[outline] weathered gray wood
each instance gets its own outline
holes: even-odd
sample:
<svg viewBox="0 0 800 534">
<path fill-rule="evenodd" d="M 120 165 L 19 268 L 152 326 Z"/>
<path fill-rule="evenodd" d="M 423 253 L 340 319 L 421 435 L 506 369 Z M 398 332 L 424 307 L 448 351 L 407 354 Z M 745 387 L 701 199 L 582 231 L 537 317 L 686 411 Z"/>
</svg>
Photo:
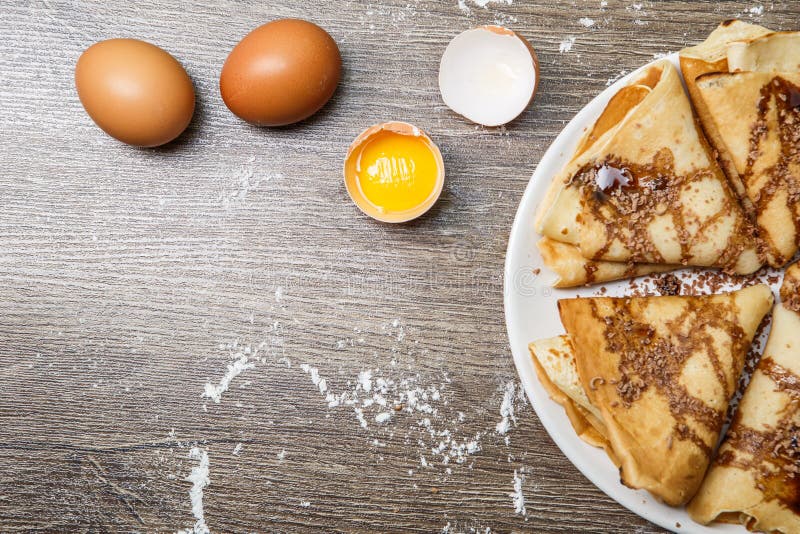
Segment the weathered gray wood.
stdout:
<svg viewBox="0 0 800 534">
<path fill-rule="evenodd" d="M 451 531 L 656 532 L 656 528 L 621 508 L 586 481 L 555 447 L 529 406 L 518 405 L 508 444 L 495 431 L 505 384 L 516 379 L 504 331 L 501 275 L 508 232 L 519 198 L 539 157 L 566 122 L 616 75 L 700 39 L 718 23 L 760 2 L 647 2 L 639 9 L 628 3 L 518 1 L 461 11 L 456 0 L 282 1 L 244 3 L 4 2 L 0 10 L 0 402 L 0 530 L 173 531 L 194 525 L 186 479 L 196 462 L 187 458 L 192 443 L 209 452 L 211 485 L 204 490 L 205 519 L 212 531 L 439 531 L 449 524 Z M 340 44 L 345 62 L 345 77 L 334 100 L 317 116 L 298 126 L 264 131 L 241 123 L 221 104 L 216 81 L 227 52 L 250 28 L 286 15 L 308 18 L 326 27 Z M 164 47 L 182 61 L 197 85 L 198 111 L 190 130 L 175 143 L 157 150 L 133 150 L 103 135 L 83 112 L 72 85 L 73 67 L 81 51 L 97 40 L 123 36 L 140 37 Z M 443 151 L 448 175 L 443 198 L 430 214 L 411 224 L 389 227 L 365 219 L 348 200 L 339 173 L 349 141 L 366 126 L 386 120 L 408 120 L 429 131 Z M 452 114 L 439 99 L 436 76 L 440 54 L 455 32 L 499 19 L 529 38 L 541 59 L 541 84 L 533 107 L 504 131 L 479 129 Z M 380 368 L 380 375 L 439 390 L 431 425 L 463 442 L 480 433 L 481 450 L 445 467 L 427 450 L 436 443 L 418 424 L 425 414 L 399 412 L 386 424 L 377 424 L 371 407 L 368 430 L 360 427 L 352 407 L 329 407 L 301 363 L 317 367 L 332 392 L 351 391 L 360 370 Z M 239 346 L 264 344 L 256 367 L 235 378 L 219 405 L 201 397 L 206 382 L 218 383 L 232 359 L 224 345 L 238 339 Z M 798 27 L 798 2 L 767 2 L 759 21 L 776 28 Z M 514 471 L 523 472 L 527 519 L 515 514 L 511 497 Z M 559 54 L 559 42 L 574 35 L 572 51 Z M 581 26 L 580 17 L 595 19 L 595 28 Z"/>
</svg>

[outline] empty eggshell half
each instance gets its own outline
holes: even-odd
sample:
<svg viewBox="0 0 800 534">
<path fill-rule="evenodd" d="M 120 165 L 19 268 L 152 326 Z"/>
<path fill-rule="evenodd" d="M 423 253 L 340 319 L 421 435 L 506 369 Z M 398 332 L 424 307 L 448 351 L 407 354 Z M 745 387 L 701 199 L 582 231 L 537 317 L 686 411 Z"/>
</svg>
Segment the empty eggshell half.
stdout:
<svg viewBox="0 0 800 534">
<path fill-rule="evenodd" d="M 532 101 L 538 84 L 539 70 L 538 60 L 534 50 L 526 40 L 507 28 L 496 26 L 483 26 L 462 32 L 449 43 L 441 59 L 439 75 L 439 86 L 444 103 L 455 112 L 476 123 L 491 127 L 504 125 L 519 116 Z"/>
</svg>

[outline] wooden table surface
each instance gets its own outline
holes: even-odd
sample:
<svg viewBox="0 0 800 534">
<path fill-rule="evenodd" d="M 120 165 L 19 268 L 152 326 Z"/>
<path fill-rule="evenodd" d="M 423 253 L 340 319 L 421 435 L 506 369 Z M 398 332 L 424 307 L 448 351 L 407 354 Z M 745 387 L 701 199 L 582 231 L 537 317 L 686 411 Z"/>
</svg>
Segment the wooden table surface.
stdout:
<svg viewBox="0 0 800 534">
<path fill-rule="evenodd" d="M 509 231 L 519 199 L 542 153 L 568 120 L 612 80 L 659 55 L 699 41 L 720 21 L 737 15 L 776 28 L 798 27 L 799 2 L 657 2 L 506 0 L 481 8 L 470 0 L 293 1 L 196 3 L 11 1 L 0 6 L 0 430 L 0 531 L 173 531 L 206 526 L 213 532 L 515 532 L 661 532 L 594 488 L 557 449 L 522 395 L 507 343 L 502 303 L 502 270 Z M 243 124 L 224 107 L 218 92 L 218 74 L 228 52 L 247 31 L 274 18 L 307 17 L 327 28 L 340 45 L 345 65 L 344 78 L 333 101 L 310 121 L 283 129 L 260 129 Z M 160 45 L 182 61 L 197 86 L 198 108 L 190 128 L 178 141 L 158 150 L 131 149 L 105 136 L 84 113 L 73 87 L 73 68 L 81 52 L 93 42 L 113 37 L 137 37 Z M 430 132 L 443 152 L 448 174 L 443 197 L 429 214 L 400 227 L 377 224 L 359 213 L 347 196 L 340 175 L 343 156 L 352 138 L 368 125 L 388 120 L 407 120 Z M 439 99 L 437 63 L 450 38 L 465 28 L 497 21 L 523 33 L 536 48 L 541 64 L 540 90 L 530 110 L 504 129 L 480 129 L 453 114 Z"/>
</svg>

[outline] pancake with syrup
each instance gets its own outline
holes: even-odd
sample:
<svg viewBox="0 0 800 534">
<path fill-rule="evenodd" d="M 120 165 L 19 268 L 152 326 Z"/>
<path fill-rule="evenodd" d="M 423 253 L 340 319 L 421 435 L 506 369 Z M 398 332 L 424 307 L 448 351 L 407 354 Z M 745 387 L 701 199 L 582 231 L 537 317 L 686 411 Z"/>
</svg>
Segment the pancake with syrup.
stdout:
<svg viewBox="0 0 800 534">
<path fill-rule="evenodd" d="M 714 128 L 710 113 L 704 101 L 700 96 L 695 80 L 706 74 L 728 71 L 727 47 L 732 42 L 756 38 L 771 33 L 767 28 L 734 19 L 725 21 L 712 31 L 703 43 L 681 50 L 679 54 L 680 68 L 693 105 L 708 140 L 714 146 L 720 146 L 719 132 Z M 729 154 L 725 152 L 718 152 L 717 156 L 725 172 L 728 176 L 737 193 L 744 201 L 744 207 L 749 212 L 752 206 L 748 203 L 744 188 Z"/>
<path fill-rule="evenodd" d="M 756 221 L 761 255 L 772 267 L 781 267 L 791 260 L 800 246 L 800 32 L 761 33 L 764 28 L 735 21 L 716 29 L 706 42 L 681 52 L 682 69 L 694 103 L 710 141 L 718 151 L 732 182 Z"/>
<path fill-rule="evenodd" d="M 762 357 L 740 403 L 733 422 L 701 488 L 687 510 L 694 520 L 704 524 L 714 521 L 743 523 L 748 529 L 767 532 L 800 533 L 800 265 L 796 264 L 787 270 L 781 290 L 782 304 L 776 305 L 770 335 Z"/>
<path fill-rule="evenodd" d="M 567 335 L 535 342 L 529 346 L 540 381 L 553 399 L 564 407 L 577 433 L 588 443 L 605 448 L 611 459 L 619 468 L 622 483 L 635 489 L 645 489 L 668 505 L 683 505 L 692 497 L 699 487 L 718 439 L 730 400 L 734 393 L 755 332 L 772 303 L 772 294 L 767 285 L 757 285 L 731 293 L 705 296 L 674 296 L 619 298 L 578 298 L 559 301 L 559 310 Z"/>
<path fill-rule="evenodd" d="M 580 142 L 573 158 L 554 179 L 537 213 L 536 230 L 546 238 L 575 247 L 582 257 L 595 263 L 570 262 L 571 254 L 551 254 L 547 265 L 566 279 L 589 283 L 654 271 L 651 266 L 613 269 L 598 263 L 647 264 L 673 268 L 687 265 L 717 267 L 740 274 L 752 273 L 760 267 L 752 227 L 697 125 L 677 72 L 670 62 L 660 61 L 647 69 L 614 97 L 593 127 Z M 592 273 L 574 272 L 587 266 L 612 273 L 601 278 Z"/>
</svg>

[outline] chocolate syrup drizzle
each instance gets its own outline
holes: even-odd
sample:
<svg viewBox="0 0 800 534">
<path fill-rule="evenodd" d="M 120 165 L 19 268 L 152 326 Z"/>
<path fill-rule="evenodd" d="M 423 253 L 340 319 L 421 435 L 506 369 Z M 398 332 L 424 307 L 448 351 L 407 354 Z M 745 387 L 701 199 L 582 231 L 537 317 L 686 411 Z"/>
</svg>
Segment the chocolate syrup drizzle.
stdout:
<svg viewBox="0 0 800 534">
<path fill-rule="evenodd" d="M 772 256 L 770 263 L 774 266 L 781 266 L 789 260 L 796 250 L 787 255 L 780 251 L 763 224 L 766 207 L 774 198 L 778 191 L 787 190 L 786 206 L 793 215 L 795 248 L 800 246 L 800 171 L 796 170 L 800 167 L 800 87 L 780 76 L 776 76 L 770 82 L 761 88 L 758 104 L 758 118 L 752 127 L 746 169 L 742 178 L 755 207 L 757 215 L 756 219 L 760 241 L 760 252 L 763 258 L 767 259 Z M 768 132 L 768 115 L 773 104 L 777 111 L 781 155 L 777 163 L 755 177 L 754 171 L 755 163 L 761 154 L 759 146 L 766 139 Z M 792 173 L 792 165 L 796 169 Z M 764 176 L 768 180 L 763 183 Z"/>
<path fill-rule="evenodd" d="M 580 188 L 582 211 L 581 222 L 587 217 L 604 225 L 605 243 L 590 259 L 597 261 L 605 259 L 613 241 L 618 240 L 632 253 L 628 261 L 631 271 L 635 268 L 634 263 L 667 263 L 646 231 L 647 226 L 656 217 L 669 212 L 678 233 L 681 263 L 688 264 L 692 259 L 690 250 L 700 236 L 721 219 L 732 212 L 739 212 L 737 225 L 713 266 L 732 270 L 743 250 L 754 244 L 754 228 L 749 224 L 731 190 L 726 187 L 723 205 L 718 212 L 702 220 L 693 233 L 688 232 L 691 210 L 686 210 L 681 199 L 681 192 L 695 183 L 714 175 L 713 169 L 702 169 L 690 175 L 682 176 L 676 174 L 674 168 L 674 156 L 668 148 L 664 148 L 655 155 L 652 163 L 643 165 L 612 158 L 585 165 L 571 179 L 568 186 Z M 591 284 L 596 266 L 586 263 L 587 279 Z M 612 184 L 602 189 L 598 184 L 598 173 L 604 173 L 603 185 Z M 727 181 L 720 175 L 721 182 L 727 186 Z"/>
<path fill-rule="evenodd" d="M 783 283 L 780 290 L 782 304 L 786 309 L 800 314 L 800 267 L 792 267 L 785 273 Z"/>
<path fill-rule="evenodd" d="M 773 427 L 766 427 L 760 430 L 751 428 L 742 424 L 741 412 L 737 413 L 716 460 L 717 465 L 734 467 L 752 472 L 757 487 L 767 500 L 777 500 L 796 514 L 800 514 L 800 377 L 777 363 L 770 357 L 764 357 L 760 363 L 756 373 L 761 373 L 771 379 L 777 391 L 787 394 L 790 400 L 782 412 L 780 421 Z"/>
<path fill-rule="evenodd" d="M 737 322 L 735 304 L 722 301 L 713 305 L 688 299 L 683 300 L 685 308 L 679 316 L 665 325 L 670 336 L 662 336 L 651 326 L 639 320 L 641 313 L 630 299 L 610 299 L 612 310 L 608 315 L 601 315 L 596 302 L 592 302 L 592 314 L 605 323 L 605 341 L 609 352 L 619 355 L 618 378 L 616 382 L 616 390 L 623 407 L 631 407 L 647 389 L 654 388 L 667 400 L 670 412 L 675 421 L 674 434 L 678 439 L 691 441 L 709 458 L 723 423 L 726 412 L 709 407 L 703 400 L 691 395 L 679 378 L 687 361 L 700 346 L 707 351 L 716 377 L 728 400 L 733 395 L 736 385 L 735 377 L 728 377 L 722 365 L 722 355 L 717 352 L 712 334 L 713 329 L 730 332 L 732 344 L 731 355 L 740 360 L 733 368 L 742 368 L 749 343 L 744 331 Z M 689 423 L 697 423 L 709 432 L 705 437 L 699 435 Z M 679 332 L 690 332 L 686 336 Z"/>
</svg>

